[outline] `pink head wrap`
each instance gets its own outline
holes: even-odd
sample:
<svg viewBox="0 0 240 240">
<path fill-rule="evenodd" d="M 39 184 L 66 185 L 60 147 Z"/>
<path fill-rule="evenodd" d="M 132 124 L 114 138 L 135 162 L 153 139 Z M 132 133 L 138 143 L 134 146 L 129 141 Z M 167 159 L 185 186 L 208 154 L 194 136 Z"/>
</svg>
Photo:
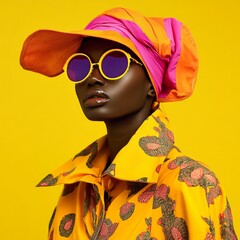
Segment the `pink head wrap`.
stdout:
<svg viewBox="0 0 240 240">
<path fill-rule="evenodd" d="M 152 43 L 136 23 L 131 21 L 125 20 L 103 15 L 96 18 L 87 25 L 85 29 L 92 30 L 103 30 L 105 31 L 110 30 L 115 31 L 119 33 L 124 37 L 129 38 L 134 44 L 142 57 L 143 60 L 146 67 L 149 71 L 151 77 L 154 82 L 155 88 L 158 98 L 163 98 L 167 96 L 172 89 L 176 88 L 176 67 L 180 54 L 181 49 L 180 42 L 181 27 L 181 23 L 174 19 L 164 19 L 164 24 L 166 28 L 168 35 L 171 40 L 172 50 L 171 48 L 172 56 L 170 57 L 162 58 L 157 52 L 154 47 Z"/>
<path fill-rule="evenodd" d="M 98 16 L 89 23 L 84 30 L 73 33 L 65 33 L 48 30 L 41 30 L 34 33 L 25 41 L 20 60 L 23 67 L 30 70 L 42 73 L 48 76 L 56 76 L 62 72 L 63 66 L 69 56 L 77 51 L 80 45 L 82 38 L 87 36 L 103 38 L 121 43 L 131 49 L 142 61 L 148 73 L 156 93 L 157 101 L 175 101 L 185 99 L 191 95 L 195 84 L 198 66 L 198 58 L 195 44 L 191 35 L 187 28 L 180 22 L 173 18 L 152 18 L 146 17 L 134 11 L 123 8 L 116 8 L 107 11 Z"/>
</svg>

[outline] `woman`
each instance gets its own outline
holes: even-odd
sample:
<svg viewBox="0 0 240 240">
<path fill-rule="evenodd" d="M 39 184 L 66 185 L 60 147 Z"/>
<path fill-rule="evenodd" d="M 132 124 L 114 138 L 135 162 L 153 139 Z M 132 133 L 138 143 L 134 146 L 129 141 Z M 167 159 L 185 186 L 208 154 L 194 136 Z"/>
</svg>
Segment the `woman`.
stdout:
<svg viewBox="0 0 240 240">
<path fill-rule="evenodd" d="M 66 33 L 44 30 L 33 33 L 25 42 L 21 56 L 21 63 L 24 68 L 50 76 L 56 76 L 64 71 L 72 82 L 76 82 L 75 89 L 82 109 L 87 118 L 94 121 L 104 121 L 108 134 L 94 142 L 69 161 L 43 179 L 37 186 L 49 186 L 59 184 L 64 184 L 63 192 L 50 222 L 49 231 L 49 239 L 59 240 L 68 238 L 73 240 L 92 239 L 215 239 L 237 239 L 233 227 L 230 207 L 222 187 L 214 173 L 201 163 L 188 157 L 177 148 L 165 114 L 159 109 L 159 103 L 185 99 L 191 95 L 196 78 L 198 63 L 195 44 L 187 28 L 175 19 L 147 18 L 129 9 L 117 8 L 105 12 L 91 21 L 85 29 L 77 33 Z"/>
</svg>

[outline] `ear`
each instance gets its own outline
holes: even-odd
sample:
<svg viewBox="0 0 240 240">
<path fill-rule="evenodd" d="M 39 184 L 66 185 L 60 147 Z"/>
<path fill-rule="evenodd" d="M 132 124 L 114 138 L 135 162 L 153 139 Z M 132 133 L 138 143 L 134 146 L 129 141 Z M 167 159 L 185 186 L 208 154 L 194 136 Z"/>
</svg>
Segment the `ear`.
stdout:
<svg viewBox="0 0 240 240">
<path fill-rule="evenodd" d="M 148 96 L 155 98 L 156 96 L 155 90 L 154 89 L 152 85 L 151 86 L 148 92 Z"/>
</svg>

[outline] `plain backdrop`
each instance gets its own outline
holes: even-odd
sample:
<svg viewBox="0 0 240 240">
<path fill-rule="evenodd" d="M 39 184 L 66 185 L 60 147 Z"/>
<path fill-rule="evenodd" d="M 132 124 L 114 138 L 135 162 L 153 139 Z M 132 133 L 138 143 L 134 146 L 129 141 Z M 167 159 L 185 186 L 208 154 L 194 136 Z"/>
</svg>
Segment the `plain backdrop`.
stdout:
<svg viewBox="0 0 240 240">
<path fill-rule="evenodd" d="M 239 180 L 240 154 L 240 113 L 240 84 L 239 47 L 240 39 L 239 0 L 202 1 L 182 0 L 163 1 L 149 0 L 130 1 L 98 0 L 85 1 L 75 0 L 62 1 L 44 0 L 39 1 L 17 0 L 1 1 L 0 16 L 0 30 L 1 66 L 0 70 L 1 138 L 1 165 L 0 182 L 1 186 L 0 209 L 0 238 L 11 240 L 41 240 L 46 239 L 48 222 L 62 187 L 38 188 L 34 187 L 48 172 L 57 167 L 77 153 L 88 144 L 105 133 L 104 124 L 88 121 L 83 115 L 76 98 L 73 84 L 67 81 L 64 75 L 50 79 L 42 75 L 23 70 L 19 64 L 19 56 L 23 42 L 28 35 L 38 29 L 53 29 L 64 31 L 82 29 L 90 20 L 103 11 L 113 7 L 122 6 L 134 9 L 148 16 L 176 17 L 189 27 L 195 39 L 198 49 L 200 61 L 198 79 L 193 96 L 187 100 L 181 102 L 161 104 L 163 108 L 167 113 L 175 133 L 176 145 L 185 153 L 191 157 L 207 164 L 216 174 L 225 187 L 232 209 L 237 233 L 240 234 L 240 214 L 239 210 L 240 194 Z"/>
</svg>

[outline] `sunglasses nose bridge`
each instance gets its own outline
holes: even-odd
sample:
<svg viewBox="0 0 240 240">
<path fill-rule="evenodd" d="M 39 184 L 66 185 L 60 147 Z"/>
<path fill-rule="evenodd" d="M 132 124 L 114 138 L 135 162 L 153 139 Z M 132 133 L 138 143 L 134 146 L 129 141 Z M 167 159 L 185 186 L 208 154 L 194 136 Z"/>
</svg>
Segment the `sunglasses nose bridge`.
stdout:
<svg viewBox="0 0 240 240">
<path fill-rule="evenodd" d="M 89 86 L 96 85 L 100 85 L 102 86 L 106 83 L 103 82 L 105 82 L 101 73 L 99 67 L 96 67 L 100 64 L 98 63 L 93 63 L 91 64 L 91 68 L 90 72 L 91 71 L 87 79 L 86 80 L 86 81 Z"/>
<path fill-rule="evenodd" d="M 100 75 L 99 63 L 91 63 L 90 75 L 92 75 L 95 69 L 96 68 Z"/>
<path fill-rule="evenodd" d="M 98 68 L 99 71 L 99 63 L 92 63 L 92 71 L 96 68 Z"/>
</svg>

